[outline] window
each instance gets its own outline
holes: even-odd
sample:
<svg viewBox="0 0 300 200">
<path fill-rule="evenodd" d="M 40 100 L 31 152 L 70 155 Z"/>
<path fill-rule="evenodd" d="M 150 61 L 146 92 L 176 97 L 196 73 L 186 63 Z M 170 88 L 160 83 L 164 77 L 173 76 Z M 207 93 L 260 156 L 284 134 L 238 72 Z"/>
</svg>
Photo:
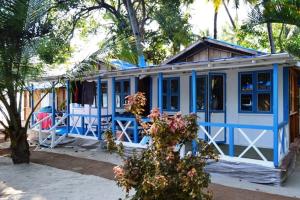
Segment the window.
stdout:
<svg viewBox="0 0 300 200">
<path fill-rule="evenodd" d="M 197 76 L 196 83 L 197 87 L 196 88 L 196 101 L 197 111 L 204 111 L 206 108 L 206 99 L 207 77 L 205 76 Z M 190 110 L 192 110 L 192 104 L 193 106 L 192 97 L 192 80 L 190 77 Z"/>
<path fill-rule="evenodd" d="M 240 112 L 263 113 L 271 113 L 272 111 L 272 71 L 268 71 L 244 72 L 239 73 L 239 109 Z"/>
<path fill-rule="evenodd" d="M 102 102 L 102 108 L 107 108 L 108 106 L 108 89 L 107 82 L 102 82 L 101 85 Z"/>
<path fill-rule="evenodd" d="M 179 109 L 179 104 L 180 93 L 179 95 L 180 87 L 180 83 L 179 78 L 164 78 L 163 83 L 163 110 L 170 111 L 178 111 Z"/>
<path fill-rule="evenodd" d="M 123 108 L 125 103 L 125 99 L 129 94 L 130 96 L 130 80 L 117 80 L 115 83 L 115 91 L 116 103 L 116 107 L 119 108 Z"/>
</svg>

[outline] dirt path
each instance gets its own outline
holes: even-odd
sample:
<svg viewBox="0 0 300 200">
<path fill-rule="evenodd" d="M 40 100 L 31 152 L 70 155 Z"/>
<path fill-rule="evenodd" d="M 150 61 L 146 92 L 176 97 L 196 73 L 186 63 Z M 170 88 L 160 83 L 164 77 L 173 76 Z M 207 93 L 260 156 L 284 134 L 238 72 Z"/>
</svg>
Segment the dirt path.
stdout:
<svg viewBox="0 0 300 200">
<path fill-rule="evenodd" d="M 76 172 L 87 175 L 93 175 L 98 176 L 112 180 L 114 176 L 112 170 L 114 165 L 110 163 L 104 162 L 88 159 L 75 157 L 67 155 L 45 152 L 33 151 L 31 155 L 31 162 L 39 164 L 46 165 L 57 168 L 71 171 Z M 287 200 L 298 199 L 281 196 L 255 191 L 246 190 L 228 187 L 216 184 L 211 184 L 209 188 L 213 191 L 215 200 L 264 200 Z"/>
</svg>

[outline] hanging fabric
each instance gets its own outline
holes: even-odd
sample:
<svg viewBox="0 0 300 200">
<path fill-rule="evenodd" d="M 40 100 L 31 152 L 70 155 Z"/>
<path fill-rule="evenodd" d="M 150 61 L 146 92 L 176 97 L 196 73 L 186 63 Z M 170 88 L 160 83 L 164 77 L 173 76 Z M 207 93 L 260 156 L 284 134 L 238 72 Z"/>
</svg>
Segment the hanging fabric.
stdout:
<svg viewBox="0 0 300 200">
<path fill-rule="evenodd" d="M 87 104 L 89 105 L 93 105 L 94 101 L 95 99 L 96 101 L 96 82 L 92 81 L 93 82 L 84 81 L 82 84 L 82 105 Z"/>
<path fill-rule="evenodd" d="M 71 82 L 72 94 L 72 100 L 71 102 L 73 103 L 82 104 L 82 83 L 79 81 L 73 81 Z"/>
</svg>

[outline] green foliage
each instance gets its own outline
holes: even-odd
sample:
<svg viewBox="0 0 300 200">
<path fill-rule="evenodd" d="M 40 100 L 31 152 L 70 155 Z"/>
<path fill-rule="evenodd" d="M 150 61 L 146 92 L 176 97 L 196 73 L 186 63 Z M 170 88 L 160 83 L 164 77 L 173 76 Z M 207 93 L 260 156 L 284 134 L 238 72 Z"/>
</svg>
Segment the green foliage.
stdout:
<svg viewBox="0 0 300 200">
<path fill-rule="evenodd" d="M 114 168 L 115 177 L 118 185 L 126 191 L 128 198 L 130 190 L 134 189 L 135 194 L 129 198 L 133 200 L 148 199 L 148 200 L 163 199 L 201 200 L 206 199 L 211 199 L 212 195 L 207 188 L 210 181 L 209 174 L 203 171 L 208 159 L 217 159 L 211 147 L 203 141 L 199 141 L 201 152 L 194 156 L 190 153 L 181 158 L 179 152 L 183 145 L 197 139 L 197 133 L 198 129 L 197 120 L 197 116 L 193 114 L 185 116 L 178 114 L 174 116 L 161 115 L 158 108 L 153 109 L 149 116 L 151 123 L 143 123 L 139 114 L 143 112 L 143 106 L 145 105 L 146 99 L 142 93 L 138 93 L 127 98 L 126 111 L 130 112 L 136 115 L 136 119 L 140 123 L 144 130 L 145 134 L 152 138 L 152 142 L 149 147 L 139 155 L 134 153 L 133 156 L 124 159 L 124 164 Z M 110 149 L 115 150 L 119 149 L 114 144 L 112 133 L 106 138 Z M 179 149 L 175 149 L 177 144 Z"/>
<path fill-rule="evenodd" d="M 61 63 L 65 62 L 71 55 L 70 46 L 68 42 L 67 44 L 63 38 L 56 38 L 46 37 L 41 39 L 37 47 L 37 55 L 38 53 L 40 59 L 44 61 L 44 62 L 48 64 Z"/>
</svg>

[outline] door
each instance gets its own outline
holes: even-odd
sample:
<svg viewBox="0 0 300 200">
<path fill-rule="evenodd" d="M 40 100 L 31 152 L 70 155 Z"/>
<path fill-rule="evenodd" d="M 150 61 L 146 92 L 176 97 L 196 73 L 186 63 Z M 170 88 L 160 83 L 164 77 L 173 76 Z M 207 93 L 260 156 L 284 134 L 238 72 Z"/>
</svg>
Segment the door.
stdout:
<svg viewBox="0 0 300 200">
<path fill-rule="evenodd" d="M 298 70 L 292 69 L 290 69 L 289 74 L 289 91 L 290 89 L 289 96 L 289 115 L 290 143 L 294 142 L 295 138 L 299 136 L 299 99 L 298 80 Z"/>
<path fill-rule="evenodd" d="M 201 121 L 216 123 L 226 123 L 226 111 L 225 107 L 226 103 L 225 99 L 226 95 L 226 78 L 225 74 L 221 73 L 209 73 L 211 74 L 197 76 L 197 100 L 196 98 L 197 106 L 197 114 Z M 218 133 L 221 127 L 206 127 L 207 132 L 213 137 L 218 134 L 215 140 L 220 143 L 226 143 L 226 129 L 223 130 Z M 202 139 L 207 139 L 207 136 Z M 205 134 L 200 134 L 203 135 Z"/>
<path fill-rule="evenodd" d="M 209 91 L 208 98 L 208 104 L 209 104 L 207 112 L 207 117 L 208 115 L 207 121 L 213 123 L 226 123 L 226 111 L 225 107 L 226 103 L 225 99 L 226 95 L 226 81 L 225 74 L 220 74 L 222 73 L 214 74 L 216 73 L 212 74 L 208 75 L 209 84 L 208 93 Z M 213 127 L 208 129 L 212 137 L 214 137 L 216 133 L 217 135 L 215 140 L 220 143 L 225 143 L 226 141 L 226 129 L 223 129 L 223 130 L 219 132 L 219 131 L 221 127 Z"/>
</svg>

